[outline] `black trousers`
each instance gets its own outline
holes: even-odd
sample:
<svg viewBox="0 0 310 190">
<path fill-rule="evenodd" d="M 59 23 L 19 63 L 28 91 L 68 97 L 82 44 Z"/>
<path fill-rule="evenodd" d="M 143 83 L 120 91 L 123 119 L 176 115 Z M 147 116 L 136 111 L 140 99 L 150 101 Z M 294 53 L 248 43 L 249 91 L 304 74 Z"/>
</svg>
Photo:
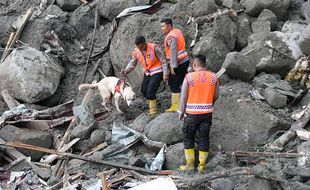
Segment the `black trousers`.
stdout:
<svg viewBox="0 0 310 190">
<path fill-rule="evenodd" d="M 179 67 L 174 69 L 176 74 L 177 75 L 172 75 L 170 72 L 169 79 L 168 83 L 170 87 L 172 93 L 180 93 L 182 84 L 185 76 L 187 74 L 187 70 L 189 65 L 189 61 L 186 62 L 180 65 L 177 66 Z"/>
<path fill-rule="evenodd" d="M 196 115 L 187 115 L 184 120 L 183 129 L 182 127 L 183 133 L 183 138 L 184 148 L 186 149 L 190 149 L 195 147 L 195 136 L 198 131 L 198 137 L 199 143 L 198 141 L 199 150 L 202 151 L 209 151 L 209 138 L 210 128 L 212 124 L 212 114 L 198 114 Z"/>
<path fill-rule="evenodd" d="M 157 73 L 151 76 L 146 76 L 144 73 L 143 83 L 142 81 L 141 91 L 143 95 L 146 99 L 153 100 L 157 99 L 156 98 L 156 93 L 158 89 L 163 78 L 163 73 Z"/>
</svg>

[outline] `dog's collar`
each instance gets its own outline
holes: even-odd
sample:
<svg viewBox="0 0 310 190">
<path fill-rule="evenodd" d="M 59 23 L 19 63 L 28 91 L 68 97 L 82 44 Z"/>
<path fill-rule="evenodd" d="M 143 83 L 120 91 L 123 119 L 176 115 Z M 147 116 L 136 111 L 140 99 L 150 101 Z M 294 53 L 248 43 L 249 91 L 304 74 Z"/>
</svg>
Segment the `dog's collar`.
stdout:
<svg viewBox="0 0 310 190">
<path fill-rule="evenodd" d="M 123 83 L 124 85 L 125 81 L 121 79 L 119 79 L 116 86 L 115 87 L 114 95 L 116 92 L 121 94 L 122 95 L 121 91 L 121 87 Z"/>
</svg>

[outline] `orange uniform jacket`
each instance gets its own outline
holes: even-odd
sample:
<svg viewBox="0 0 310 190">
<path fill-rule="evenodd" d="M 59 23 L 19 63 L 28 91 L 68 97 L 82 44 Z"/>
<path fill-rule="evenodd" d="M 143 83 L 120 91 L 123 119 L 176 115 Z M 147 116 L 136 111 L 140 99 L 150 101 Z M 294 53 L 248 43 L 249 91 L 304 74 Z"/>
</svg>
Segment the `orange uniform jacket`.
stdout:
<svg viewBox="0 0 310 190">
<path fill-rule="evenodd" d="M 188 114 L 203 114 L 212 113 L 213 111 L 213 105 L 216 88 L 217 80 L 217 78 L 215 74 L 209 71 L 195 71 L 197 72 L 188 73 L 185 78 L 186 78 L 188 85 L 188 94 L 186 106 L 185 111 Z"/>
<path fill-rule="evenodd" d="M 156 45 L 152 43 L 147 43 L 147 45 L 146 56 L 144 56 L 142 52 L 137 48 L 134 49 L 133 55 L 138 61 L 142 66 L 145 74 L 148 76 L 150 75 L 151 76 L 157 73 L 163 72 L 163 69 L 162 69 L 160 60 L 156 57 L 155 50 Z"/>
</svg>

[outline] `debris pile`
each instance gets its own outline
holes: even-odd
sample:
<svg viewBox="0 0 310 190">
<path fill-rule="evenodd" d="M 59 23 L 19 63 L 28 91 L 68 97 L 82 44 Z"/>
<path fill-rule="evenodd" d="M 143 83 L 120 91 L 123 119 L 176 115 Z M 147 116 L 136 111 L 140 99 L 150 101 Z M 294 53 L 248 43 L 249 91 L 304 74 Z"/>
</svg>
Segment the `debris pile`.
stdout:
<svg viewBox="0 0 310 190">
<path fill-rule="evenodd" d="M 220 190 L 233 189 L 310 189 L 309 126 L 310 115 L 309 68 L 310 57 L 309 22 L 310 2 L 302 0 L 181 0 L 175 1 L 117 0 L 1 0 L 0 5 L 0 92 L 0 189 L 149 189 L 216 189 Z M 128 107 L 124 101 L 120 105 L 123 114 L 111 107 L 111 111 L 103 108 L 100 93 L 94 89 L 78 92 L 78 86 L 82 83 L 92 83 L 108 76 L 124 77 L 119 73 L 127 64 L 134 47 L 134 38 L 139 34 L 144 35 L 147 40 L 163 46 L 164 36 L 161 32 L 159 21 L 164 17 L 172 17 L 175 26 L 184 32 L 188 51 L 192 55 L 200 53 L 206 55 L 208 68 L 223 75 L 220 79 L 220 97 L 215 104 L 210 138 L 211 148 L 205 174 L 186 174 L 178 172 L 178 167 L 184 162 L 182 126 L 177 113 L 164 113 L 170 104 L 169 91 L 163 82 L 158 93 L 159 114 L 152 116 L 146 115 L 147 103 L 140 95 L 140 87 L 143 75 L 142 68 L 138 67 L 126 78 L 138 96 L 133 105 Z"/>
</svg>

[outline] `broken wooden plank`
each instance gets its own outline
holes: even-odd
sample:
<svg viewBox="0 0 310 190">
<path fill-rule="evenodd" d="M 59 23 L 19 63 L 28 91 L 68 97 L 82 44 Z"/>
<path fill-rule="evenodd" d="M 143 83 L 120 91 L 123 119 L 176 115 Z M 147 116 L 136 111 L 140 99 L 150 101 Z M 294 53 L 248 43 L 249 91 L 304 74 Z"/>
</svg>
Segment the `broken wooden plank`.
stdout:
<svg viewBox="0 0 310 190">
<path fill-rule="evenodd" d="M 80 0 L 83 4 L 87 4 L 89 3 L 85 0 Z"/>
<path fill-rule="evenodd" d="M 250 158 L 257 157 L 267 157 L 272 158 L 276 157 L 287 158 L 295 158 L 303 156 L 307 156 L 303 154 L 294 153 L 282 152 L 256 152 L 238 151 L 234 151 L 229 154 L 236 156 L 237 157 L 252 157 Z"/>
<path fill-rule="evenodd" d="M 125 165 L 126 164 L 117 163 L 110 161 L 96 160 L 84 157 L 84 156 L 77 155 L 69 153 L 64 153 L 54 150 L 36 146 L 15 142 L 0 142 L 0 146 L 1 145 L 18 148 L 35 151 L 42 152 L 50 154 L 56 154 L 60 156 L 65 157 L 73 158 L 86 161 L 89 162 L 98 164 L 102 164 L 108 166 L 126 169 L 130 170 L 134 170 L 146 173 L 153 174 L 158 174 L 158 172 L 149 170 L 146 169 L 133 166 Z"/>
<path fill-rule="evenodd" d="M 80 140 L 80 138 L 77 138 L 73 139 L 70 143 L 66 144 L 58 150 L 61 152 L 65 152 L 71 148 L 74 144 Z M 40 163 L 49 164 L 50 164 L 58 158 L 58 156 L 59 155 L 54 154 L 50 155 Z"/>
<path fill-rule="evenodd" d="M 26 25 L 30 19 L 34 11 L 33 7 L 32 9 L 31 7 L 29 10 L 28 8 L 26 15 L 24 15 L 24 19 L 22 25 L 20 27 L 17 31 L 11 43 L 8 48 L 8 51 L 4 53 L 1 59 L 1 62 L 3 62 L 10 53 L 12 50 L 12 48 L 19 39 Z"/>
<path fill-rule="evenodd" d="M 95 152 L 96 152 L 103 149 L 107 147 L 107 143 L 103 142 L 105 143 L 102 143 L 93 148 L 91 151 L 83 155 L 84 156 L 88 156 L 94 153 Z"/>
<path fill-rule="evenodd" d="M 7 154 L 12 157 L 16 159 L 22 158 L 26 160 L 35 173 L 43 179 L 45 180 L 49 178 L 50 177 L 50 173 L 43 170 L 39 167 L 27 159 L 27 157 L 23 154 L 18 151 L 14 148 L 10 147 L 6 147 L 5 149 Z M 0 138 L 0 144 L 6 143 L 7 142 Z"/>
<path fill-rule="evenodd" d="M 72 100 L 70 101 L 65 103 L 57 106 L 40 111 L 36 112 L 40 115 L 50 115 L 54 118 L 65 117 L 65 116 L 69 116 L 73 115 L 73 111 L 72 110 L 74 103 L 74 101 Z"/>
<path fill-rule="evenodd" d="M 72 182 L 80 178 L 86 174 L 83 173 L 78 173 L 74 175 L 69 177 L 69 182 Z M 63 181 L 60 181 L 60 182 L 52 186 L 49 190 L 56 190 L 61 189 L 62 184 L 63 186 Z"/>
<path fill-rule="evenodd" d="M 98 173 L 97 175 L 99 178 L 101 182 L 102 190 L 110 190 L 110 188 L 109 188 L 105 178 L 105 175 L 102 173 Z"/>
<path fill-rule="evenodd" d="M 277 139 L 271 144 L 270 144 L 268 148 L 272 149 L 270 150 L 275 150 L 279 151 L 283 150 L 285 144 L 287 144 L 290 140 L 296 136 L 296 130 L 302 129 L 306 126 L 310 119 L 310 105 L 309 103 L 305 109 L 304 115 L 300 119 L 296 121 L 292 124 L 290 129 Z"/>
<path fill-rule="evenodd" d="M 2 61 L 2 59 L 4 58 L 4 54 L 5 56 L 9 50 L 9 48 L 11 45 L 14 38 L 16 34 L 15 32 L 11 32 L 11 34 L 10 35 L 7 43 L 5 49 L 1 58 L 1 63 Z"/>
<path fill-rule="evenodd" d="M 75 118 L 73 118 L 70 123 L 70 124 L 65 133 L 59 145 L 60 146 L 56 148 L 59 149 L 62 147 L 63 147 L 64 144 L 68 143 L 69 139 L 70 132 L 73 127 L 75 126 L 76 122 Z"/>
<path fill-rule="evenodd" d="M 5 89 L 1 91 L 2 96 L 5 102 L 6 103 L 10 110 L 20 105 L 20 103 L 16 100 L 9 94 L 8 90 Z"/>
</svg>

